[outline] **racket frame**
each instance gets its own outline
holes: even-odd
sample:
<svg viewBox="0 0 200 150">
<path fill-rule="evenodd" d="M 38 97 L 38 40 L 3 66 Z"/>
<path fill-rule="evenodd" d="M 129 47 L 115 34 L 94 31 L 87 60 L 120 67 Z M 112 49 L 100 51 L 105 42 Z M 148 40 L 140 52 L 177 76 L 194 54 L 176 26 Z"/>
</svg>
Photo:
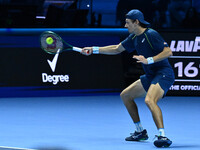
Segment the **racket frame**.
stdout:
<svg viewBox="0 0 200 150">
<path fill-rule="evenodd" d="M 47 31 L 43 32 L 40 36 L 40 43 L 41 47 L 46 53 L 51 54 L 62 53 L 60 52 L 72 50 L 77 52 L 81 52 L 82 50 L 82 48 L 76 47 L 73 46 L 62 39 L 61 36 L 60 36 L 56 33 L 52 31 Z M 59 40 L 60 40 L 63 44 L 62 48 L 57 48 L 61 50 L 58 51 L 58 50 L 54 53 L 55 52 L 51 52 L 47 50 L 43 47 L 42 48 L 41 39 L 44 34 L 50 34 L 55 35 L 58 39 Z M 64 44 L 68 46 L 69 48 L 62 49 L 64 48 Z"/>
</svg>

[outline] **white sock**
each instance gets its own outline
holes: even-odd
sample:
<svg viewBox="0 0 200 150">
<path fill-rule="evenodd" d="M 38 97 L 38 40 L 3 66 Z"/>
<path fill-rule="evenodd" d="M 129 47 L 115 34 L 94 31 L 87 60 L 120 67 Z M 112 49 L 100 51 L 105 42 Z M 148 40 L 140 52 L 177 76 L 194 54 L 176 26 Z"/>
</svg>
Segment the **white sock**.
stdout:
<svg viewBox="0 0 200 150">
<path fill-rule="evenodd" d="M 159 136 L 161 136 L 165 137 L 165 133 L 164 128 L 159 128 L 158 132 L 159 130 Z"/>
<path fill-rule="evenodd" d="M 143 130 L 143 126 L 142 128 L 141 122 L 136 122 L 138 123 L 135 123 L 137 133 L 138 132 L 142 132 Z"/>
</svg>

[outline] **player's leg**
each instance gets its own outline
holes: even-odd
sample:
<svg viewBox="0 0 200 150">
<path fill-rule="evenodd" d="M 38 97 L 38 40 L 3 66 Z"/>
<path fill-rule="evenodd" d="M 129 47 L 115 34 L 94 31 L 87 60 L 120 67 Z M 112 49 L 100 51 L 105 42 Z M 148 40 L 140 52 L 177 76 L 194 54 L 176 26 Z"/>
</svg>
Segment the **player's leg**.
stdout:
<svg viewBox="0 0 200 150">
<path fill-rule="evenodd" d="M 172 141 L 170 141 L 166 136 L 165 138 L 164 128 L 162 112 L 160 108 L 157 104 L 158 101 L 162 98 L 164 94 L 164 90 L 160 87 L 159 83 L 155 84 L 152 84 L 149 89 L 145 98 L 145 102 L 150 110 L 152 114 L 154 121 L 159 132 L 158 138 L 154 143 L 154 145 L 158 147 L 163 147 L 161 146 L 167 147 L 171 145 Z"/>
<path fill-rule="evenodd" d="M 146 94 L 146 92 L 143 87 L 141 83 L 140 79 L 139 79 L 129 86 L 124 90 L 122 91 L 120 95 L 122 100 L 123 100 L 124 104 L 126 107 L 134 123 L 135 123 L 136 129 L 135 133 L 131 135 L 132 136 L 126 138 L 125 140 L 130 141 L 134 141 L 147 140 L 148 138 L 148 136 L 146 130 L 143 130 L 143 128 L 140 122 L 139 114 L 138 113 L 138 109 L 136 104 L 134 100 L 135 98 L 144 97 Z"/>
<path fill-rule="evenodd" d="M 154 121 L 158 129 L 160 128 L 164 128 L 163 121 L 162 113 L 161 110 L 157 104 L 158 101 L 163 97 L 164 91 L 160 86 L 158 82 L 157 84 L 153 84 L 150 86 L 145 98 L 145 102 L 150 110 L 152 114 Z"/>
<path fill-rule="evenodd" d="M 141 83 L 140 79 L 136 81 L 129 86 L 125 89 L 122 91 L 120 95 L 122 100 L 123 100 L 123 102 L 127 109 L 131 117 L 134 122 L 139 122 L 140 120 L 138 112 L 138 109 L 136 103 L 135 104 L 134 99 L 140 97 L 144 97 L 146 94 L 146 92 L 143 87 Z"/>
</svg>

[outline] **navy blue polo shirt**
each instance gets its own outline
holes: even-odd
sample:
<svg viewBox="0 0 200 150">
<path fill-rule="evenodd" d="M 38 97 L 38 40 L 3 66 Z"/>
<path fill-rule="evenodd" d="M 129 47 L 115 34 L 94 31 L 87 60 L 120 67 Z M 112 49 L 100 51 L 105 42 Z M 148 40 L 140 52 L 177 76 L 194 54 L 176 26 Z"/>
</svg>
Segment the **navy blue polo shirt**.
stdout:
<svg viewBox="0 0 200 150">
<path fill-rule="evenodd" d="M 134 52 L 132 51 L 136 50 L 138 55 L 143 55 L 145 58 L 152 57 L 162 52 L 164 48 L 164 47 L 168 47 L 168 45 L 157 31 L 153 30 L 154 29 L 147 28 L 141 35 L 137 36 L 134 34 L 130 34 L 125 40 L 121 42 L 122 46 L 129 52 Z M 174 75 L 173 70 L 167 58 L 163 60 L 152 64 L 142 64 L 144 70 L 147 76 L 153 76 L 158 73 L 162 73 L 167 74 L 171 76 L 173 73 Z"/>
</svg>

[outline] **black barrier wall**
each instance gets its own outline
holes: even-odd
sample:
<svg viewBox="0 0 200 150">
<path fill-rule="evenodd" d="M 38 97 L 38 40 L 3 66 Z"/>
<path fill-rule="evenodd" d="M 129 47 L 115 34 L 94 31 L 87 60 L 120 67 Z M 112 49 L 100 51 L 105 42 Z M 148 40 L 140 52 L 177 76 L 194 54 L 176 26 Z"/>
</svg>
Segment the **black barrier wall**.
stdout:
<svg viewBox="0 0 200 150">
<path fill-rule="evenodd" d="M 0 62 L 2 71 L 1 74 L 1 95 L 10 96 L 35 96 L 41 96 L 40 94 L 47 96 L 54 95 L 52 96 L 66 95 L 95 92 L 119 92 L 124 87 L 121 55 L 112 56 L 100 55 L 93 55 L 89 57 L 80 54 L 80 53 L 72 51 L 62 53 L 57 56 L 45 53 L 40 47 L 39 38 L 40 34 L 47 29 L 34 29 L 30 30 L 26 29 L 11 29 L 9 30 L 1 30 L 1 45 L 0 49 L 1 53 L 1 57 Z M 120 42 L 120 34 L 113 34 L 111 30 L 106 30 L 99 34 L 96 33 L 100 30 L 87 30 L 89 31 L 78 29 L 59 29 L 54 31 L 60 35 L 64 40 L 77 47 L 82 47 L 96 45 L 101 46 L 105 45 L 116 44 Z M 106 34 L 107 31 L 111 34 Z"/>
<path fill-rule="evenodd" d="M 162 32 L 162 35 L 166 40 L 170 46 L 171 49 L 173 53 L 173 56 L 169 59 L 171 64 L 174 69 L 176 79 L 174 84 L 170 89 L 169 95 L 173 95 L 194 96 L 199 96 L 200 94 L 200 32 L 195 31 L 191 32 L 185 32 L 187 31 L 183 32 Z"/>
<path fill-rule="evenodd" d="M 121 54 L 113 56 L 107 55 L 100 55 L 84 56 L 76 52 L 69 51 L 59 54 L 55 59 L 55 55 L 51 55 L 46 53 L 40 48 L 39 39 L 40 34 L 47 29 L 0 29 L 0 36 L 1 40 L 0 49 L 1 53 L 0 57 L 1 75 L 0 82 L 1 86 L 0 97 L 19 96 L 52 96 L 75 95 L 85 95 L 93 93 L 107 93 L 114 92 L 118 93 L 130 84 L 136 80 L 144 73 L 140 64 L 137 64 L 132 58 L 133 53 L 130 54 L 125 52 Z M 174 84 L 170 89 L 168 95 L 184 96 L 189 95 L 200 96 L 200 65 L 199 61 L 200 41 L 200 33 L 184 32 L 177 32 L 171 31 L 166 32 L 162 31 L 161 34 L 168 43 L 173 51 L 173 55 L 169 60 L 175 72 L 176 80 Z M 117 44 L 123 40 L 128 36 L 128 31 L 125 29 L 48 29 L 58 33 L 64 40 L 75 46 L 81 47 L 90 46 L 101 46 Z"/>
</svg>

